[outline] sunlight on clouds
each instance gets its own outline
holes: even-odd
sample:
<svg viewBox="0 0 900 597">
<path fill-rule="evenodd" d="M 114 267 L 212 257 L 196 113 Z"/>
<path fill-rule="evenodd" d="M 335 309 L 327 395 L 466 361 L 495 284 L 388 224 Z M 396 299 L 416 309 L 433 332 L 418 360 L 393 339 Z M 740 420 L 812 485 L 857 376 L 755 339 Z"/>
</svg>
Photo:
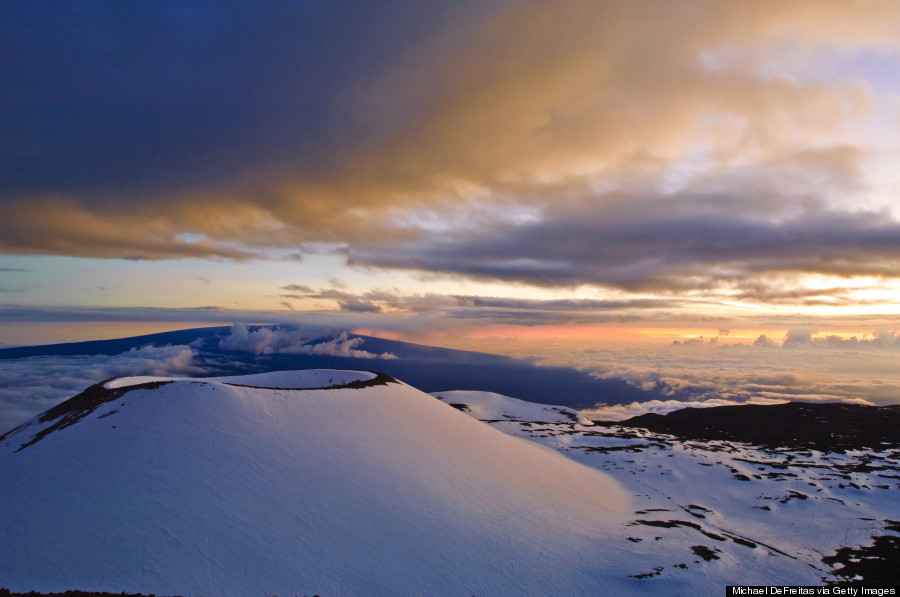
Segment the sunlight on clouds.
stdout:
<svg viewBox="0 0 900 597">
<path fill-rule="evenodd" d="M 719 326 L 732 329 L 728 342 L 749 344 L 763 334 L 777 342 L 800 320 L 835 337 L 892 327 L 900 313 L 900 212 L 895 199 L 900 186 L 900 90 L 894 76 L 900 61 L 900 13 L 894 0 L 794 0 L 655 2 L 564 0 L 552 3 L 458 2 L 431 8 L 402 0 L 373 21 L 363 13 L 324 5 L 311 12 L 302 2 L 283 13 L 268 4 L 251 13 L 219 7 L 206 37 L 161 14 L 134 33 L 149 54 L 187 47 L 178 73 L 133 68 L 128 90 L 104 74 L 141 60 L 87 12 L 42 28 L 16 30 L 12 38 L 24 62 L 45 65 L 40 75 L 18 80 L 9 97 L 25 99 L 0 113 L 11 130 L 26 130 L 47 154 L 11 151 L 10 183 L 0 183 L 0 251 L 17 256 L 0 291 L 4 304 L 194 308 L 204 306 L 357 319 L 376 329 L 430 327 L 458 343 L 507 338 L 653 342 L 710 340 Z M 83 30 L 94 31 L 108 52 L 73 52 L 62 69 L 58 56 L 46 53 L 49 40 L 76 48 Z M 43 101 L 79 80 L 71 115 Z M 123 113 L 102 109 L 114 89 Z M 223 44 L 234 29 L 248 32 L 237 42 Z M 104 126 L 85 128 L 100 113 Z"/>
<path fill-rule="evenodd" d="M 7 250 L 156 259 L 188 256 L 244 258 L 304 242 L 338 240 L 356 244 L 389 245 L 441 227 L 441 212 L 498 200 L 500 210 L 513 197 L 524 212 L 609 181 L 630 189 L 683 188 L 691 179 L 717 177 L 730 168 L 768 168 L 795 154 L 863 144 L 849 129 L 872 109 L 871 92 L 856 83 L 854 68 L 812 81 L 799 78 L 824 48 L 851 56 L 874 46 L 896 47 L 898 14 L 891 3 L 867 2 L 865 8 L 815 2 L 769 3 L 705 2 L 652 4 L 566 0 L 552 5 L 499 3 L 488 10 L 460 6 L 460 14 L 480 14 L 485 18 L 422 24 L 441 30 L 436 47 L 406 46 L 405 51 L 416 56 L 403 71 L 373 70 L 362 85 L 350 71 L 333 88 L 356 90 L 340 95 L 351 113 L 375 110 L 357 133 L 330 140 L 327 167 L 311 168 L 314 159 L 295 155 L 270 164 L 248 154 L 245 174 L 223 170 L 206 185 L 192 185 L 139 202 L 123 196 L 111 201 L 95 201 L 78 193 L 10 202 L 16 221 L 3 234 Z M 391 131 L 376 127 L 378 113 L 393 114 Z M 414 117 L 400 118 L 394 103 L 399 101 Z M 583 205 L 590 210 L 603 209 L 602 197 Z M 809 183 L 810 193 L 827 193 L 825 186 Z M 688 158 L 702 146 L 703 160 Z M 679 163 L 683 172 L 665 176 Z"/>
</svg>

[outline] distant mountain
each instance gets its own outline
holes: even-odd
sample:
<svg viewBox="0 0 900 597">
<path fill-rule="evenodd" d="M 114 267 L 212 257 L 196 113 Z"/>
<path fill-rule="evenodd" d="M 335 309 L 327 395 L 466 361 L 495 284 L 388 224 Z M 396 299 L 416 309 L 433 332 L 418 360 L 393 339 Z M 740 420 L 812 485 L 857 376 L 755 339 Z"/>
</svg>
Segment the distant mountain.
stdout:
<svg viewBox="0 0 900 597">
<path fill-rule="evenodd" d="M 635 555 L 623 549 L 628 497 L 608 476 L 531 443 L 512 438 L 389 376 L 366 372 L 315 370 L 205 379 L 119 378 L 96 385 L 0 438 L 0 583 L 13 590 L 79 590 L 241 597 L 272 595 L 549 595 L 622 594 L 629 581 L 616 571 Z"/>
<path fill-rule="evenodd" d="M 645 401 L 659 397 L 619 380 L 599 379 L 575 368 L 538 366 L 529 361 L 485 353 L 457 350 L 352 334 L 346 337 L 356 341 L 354 350 L 376 355 L 389 354 L 397 358 L 375 359 L 333 354 L 309 354 L 272 351 L 259 353 L 231 348 L 226 341 L 233 331 L 230 326 L 176 331 L 119 339 L 0 349 L 0 360 L 44 356 L 113 355 L 150 345 L 191 345 L 197 352 L 200 360 L 216 367 L 216 374 L 236 374 L 317 368 L 376 369 L 399 379 L 425 392 L 459 389 L 493 392 L 535 402 L 549 402 L 577 409 L 592 407 L 599 402 L 615 404 Z M 276 326 L 252 326 L 251 331 L 266 327 L 276 333 L 286 334 L 291 329 Z M 312 345 L 333 341 L 333 336 L 323 335 L 311 340 Z"/>
<path fill-rule="evenodd" d="M 148 345 L 173 345 L 190 344 L 195 341 L 204 343 L 215 342 L 225 337 L 231 328 L 227 326 L 188 329 L 116 339 L 72 342 L 44 345 L 11 347 L 7 348 L 0 348 L 0 359 L 14 359 L 41 356 L 111 355 L 118 354 L 133 349 Z"/>
</svg>

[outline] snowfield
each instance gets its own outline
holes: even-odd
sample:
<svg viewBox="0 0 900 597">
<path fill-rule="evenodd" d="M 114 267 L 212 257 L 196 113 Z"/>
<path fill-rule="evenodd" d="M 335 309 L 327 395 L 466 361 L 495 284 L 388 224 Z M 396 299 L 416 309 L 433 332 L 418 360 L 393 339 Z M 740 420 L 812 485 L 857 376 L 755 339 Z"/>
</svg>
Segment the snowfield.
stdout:
<svg viewBox="0 0 900 597">
<path fill-rule="evenodd" d="M 512 436 L 530 439 L 614 477 L 631 495 L 635 509 L 627 523 L 629 540 L 640 546 L 642 571 L 633 576 L 641 580 L 647 593 L 681 595 L 720 594 L 726 585 L 818 585 L 827 582 L 865 581 L 876 586 L 897 584 L 897 555 L 900 550 L 900 441 L 878 442 L 879 448 L 829 452 L 800 447 L 762 447 L 734 441 L 695 441 L 618 425 L 586 427 L 558 422 L 530 423 L 531 406 L 519 417 L 513 415 L 519 401 L 494 395 L 472 391 L 457 407 L 473 416 L 486 410 L 492 413 L 482 420 Z M 494 415 L 499 409 L 509 414 L 505 421 Z"/>
<path fill-rule="evenodd" d="M 631 510 L 627 493 L 609 476 L 540 445 L 502 433 L 407 385 L 366 373 L 319 371 L 214 379 L 124 379 L 101 384 L 1 439 L 0 578 L 9 589 L 52 591 L 71 589 L 236 597 L 274 595 L 580 595 L 602 591 L 621 594 L 635 581 L 621 572 L 633 569 L 640 550 L 626 539 L 624 524 Z M 262 386 L 321 386 L 330 378 L 333 389 L 273 389 Z"/>
<path fill-rule="evenodd" d="M 897 544 L 899 446 L 834 453 L 807 449 L 763 448 L 731 441 L 691 441 L 618 425 L 596 425 L 571 409 L 535 404 L 487 392 L 455 391 L 428 395 L 382 374 L 360 371 L 310 370 L 198 379 L 147 377 L 109 379 L 0 438 L 0 585 L 16 591 L 70 589 L 232 597 L 311 595 L 333 596 L 688 595 L 722 594 L 725 585 L 815 585 L 834 579 L 840 560 L 853 567 L 875 561 L 855 553 L 829 560 L 841 547 L 865 548 L 877 535 L 883 544 Z"/>
</svg>

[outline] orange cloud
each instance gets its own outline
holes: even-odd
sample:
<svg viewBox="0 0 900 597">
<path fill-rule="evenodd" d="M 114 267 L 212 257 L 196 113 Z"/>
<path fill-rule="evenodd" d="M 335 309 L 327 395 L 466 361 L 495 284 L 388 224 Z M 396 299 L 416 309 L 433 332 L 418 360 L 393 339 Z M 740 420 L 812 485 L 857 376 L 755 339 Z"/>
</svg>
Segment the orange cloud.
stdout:
<svg viewBox="0 0 900 597">
<path fill-rule="evenodd" d="M 396 256 L 435 246 L 433 232 L 423 221 L 454 222 L 448 234 L 472 246 L 469 227 L 490 231 L 495 223 L 509 225 L 519 205 L 532 220 L 564 214 L 567 222 L 600 217 L 608 210 L 642 199 L 653 213 L 674 214 L 684 206 L 661 190 L 672 170 L 697 153 L 703 162 L 685 178 L 686 194 L 733 189 L 760 212 L 783 208 L 785 203 L 829 199 L 834 192 L 857 188 L 865 141 L 847 130 L 873 108 L 869 89 L 837 76 L 830 82 L 804 82 L 774 68 L 787 51 L 802 64 L 824 47 L 852 52 L 862 45 L 899 45 L 900 11 L 893 0 L 801 0 L 658 2 L 563 0 L 551 3 L 497 3 L 487 17 L 448 21 L 434 42 L 410 43 L 405 54 L 368 73 L 347 72 L 336 94 L 335 107 L 350 124 L 327 137 L 320 155 L 299 154 L 275 162 L 249 156 L 245 170 L 215 169 L 205 185 L 142 193 L 108 186 L 95 193 L 83 190 L 53 198 L 10 193 L 4 199 L 0 224 L 0 251 L 149 259 L 216 257 L 239 259 L 317 241 L 380 248 Z M 372 263 L 478 275 L 471 268 L 450 262 L 455 255 L 436 246 L 437 257 L 410 264 L 373 259 Z M 536 282 L 539 277 L 517 274 L 533 257 L 514 254 L 493 257 L 501 266 L 482 275 Z M 570 277 L 545 276 L 546 284 L 607 283 L 629 286 L 644 283 L 607 276 L 586 276 L 577 271 Z M 716 269 L 704 263 L 670 272 L 662 284 L 670 288 L 678 278 L 688 287 L 707 284 L 696 272 Z M 852 274 L 861 260 L 851 255 L 844 265 L 831 257 L 830 270 Z M 717 199 L 724 213 L 734 199 L 723 195 Z M 355 262 L 366 262 L 366 251 L 356 251 Z M 801 259 L 795 269 L 810 268 L 810 259 Z"/>
</svg>

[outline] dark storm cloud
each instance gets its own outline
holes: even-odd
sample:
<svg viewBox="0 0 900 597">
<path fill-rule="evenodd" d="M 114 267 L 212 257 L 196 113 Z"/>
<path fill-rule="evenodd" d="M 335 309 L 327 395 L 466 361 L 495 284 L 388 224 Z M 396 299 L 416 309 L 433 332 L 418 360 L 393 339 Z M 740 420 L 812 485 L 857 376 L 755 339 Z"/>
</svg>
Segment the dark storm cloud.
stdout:
<svg viewBox="0 0 900 597">
<path fill-rule="evenodd" d="M 123 3 L 83 0 L 38 2 L 10 0 L 0 7 L 0 151 L 0 252 L 146 259 L 197 257 L 246 258 L 268 247 L 327 239 L 293 232 L 287 240 L 271 232 L 287 216 L 290 191 L 284 188 L 285 180 L 302 179 L 327 191 L 329 170 L 369 144 L 384 123 L 361 127 L 358 115 L 379 111 L 380 100 L 359 92 L 371 77 L 383 77 L 405 66 L 395 59 L 436 36 L 436 26 L 452 19 L 457 2 L 379 2 L 363 0 L 329 2 L 269 0 L 249 4 L 238 1 Z M 304 202 L 306 216 L 334 211 L 328 197 Z"/>
<path fill-rule="evenodd" d="M 338 96 L 346 90 L 347 81 L 382 65 L 407 44 L 418 42 L 447 11 L 447 2 L 430 2 L 428 6 L 363 0 L 328 2 L 264 0 L 253 4 L 231 0 L 190 2 L 165 0 L 149 3 L 129 3 L 82 0 L 50 1 L 10 0 L 0 4 L 0 81 L 0 123 L 4 132 L 0 146 L 0 176 L 6 196 L 67 194 L 78 196 L 101 208 L 116 194 L 115 202 L 129 201 L 124 194 L 159 192 L 189 185 L 221 181 L 224 176 L 287 162 L 292 168 L 320 167 L 351 124 Z"/>
</svg>

